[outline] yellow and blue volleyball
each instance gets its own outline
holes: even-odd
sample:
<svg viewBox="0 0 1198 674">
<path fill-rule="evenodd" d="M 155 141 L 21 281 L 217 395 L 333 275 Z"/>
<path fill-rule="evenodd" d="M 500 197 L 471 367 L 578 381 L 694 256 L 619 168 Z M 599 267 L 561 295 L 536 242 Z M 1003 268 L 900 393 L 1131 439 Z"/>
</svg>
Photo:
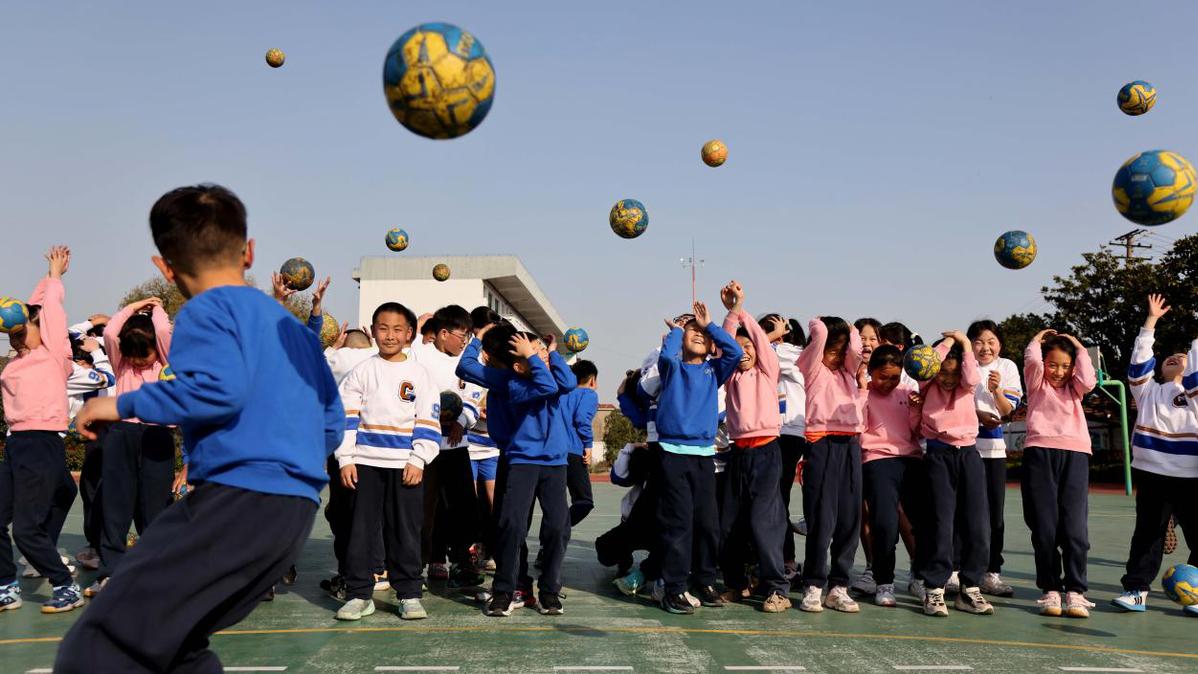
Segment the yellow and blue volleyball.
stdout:
<svg viewBox="0 0 1198 674">
<path fill-rule="evenodd" d="M 1198 177 L 1193 166 L 1182 156 L 1173 152 L 1161 150 L 1153 150 L 1140 153 L 1127 160 L 1117 172 L 1113 182 L 1112 195 L 1117 210 L 1127 219 L 1139 225 L 1152 226 L 1168 223 L 1183 215 L 1193 202 L 1198 184 Z"/>
<path fill-rule="evenodd" d="M 158 378 L 158 381 L 163 382 L 176 380 L 176 376 L 173 371 L 169 364 L 165 366 L 160 371 Z"/>
<path fill-rule="evenodd" d="M 1165 593 L 1171 600 L 1184 606 L 1192 606 L 1198 604 L 1198 568 L 1188 564 L 1178 564 L 1167 569 L 1162 579 L 1162 587 Z"/>
<path fill-rule="evenodd" d="M 1151 110 L 1155 103 L 1157 92 L 1153 85 L 1145 81 L 1137 80 L 1126 84 L 1120 89 L 1117 95 L 1117 102 L 1121 111 L 1130 116 L 1136 116 L 1141 115 Z"/>
<path fill-rule="evenodd" d="M 7 334 L 24 326 L 28 321 L 29 316 L 27 307 L 24 302 L 7 296 L 4 296 L 0 298 L 0 332 Z"/>
<path fill-rule="evenodd" d="M 408 234 L 403 228 L 396 227 L 389 230 L 386 235 L 385 242 L 388 249 L 394 252 L 399 252 L 405 250 L 408 246 L 409 239 Z"/>
<path fill-rule="evenodd" d="M 285 54 L 281 49 L 273 48 L 267 51 L 265 55 L 266 63 L 272 68 L 279 68 L 285 63 Z"/>
<path fill-rule="evenodd" d="M 319 337 L 322 347 L 329 348 L 335 343 L 340 333 L 340 325 L 335 317 L 326 311 L 322 312 L 322 323 Z"/>
<path fill-rule="evenodd" d="M 451 275 L 451 271 L 448 265 L 443 263 L 439 263 L 434 266 L 432 271 L 432 275 L 435 280 L 441 282 L 447 281 Z"/>
<path fill-rule="evenodd" d="M 284 262 L 279 272 L 288 288 L 298 291 L 303 291 L 310 287 L 315 279 L 315 271 L 311 263 L 301 257 L 295 257 Z"/>
<path fill-rule="evenodd" d="M 907 350 L 904 356 L 903 367 L 909 376 L 918 381 L 927 381 L 937 376 L 941 366 L 941 358 L 931 345 L 917 345 Z"/>
<path fill-rule="evenodd" d="M 481 42 L 469 32 L 448 23 L 428 23 L 416 26 L 399 37 L 388 50 L 384 63 L 383 82 L 385 96 L 395 118 L 410 131 L 430 139 L 447 139 L 459 137 L 475 129 L 486 117 L 493 103 L 497 76 Z"/>
<path fill-rule="evenodd" d="M 1008 269 L 1022 269 L 1030 265 L 1035 259 L 1037 252 L 1037 247 L 1034 237 L 1025 231 L 1014 230 L 1003 233 L 994 243 L 994 255 L 999 264 Z"/>
<path fill-rule="evenodd" d="M 609 223 L 612 230 L 622 238 L 629 239 L 638 237 L 645 232 L 649 224 L 649 216 L 643 203 L 635 199 L 622 199 L 613 206 L 609 214 Z"/>
<path fill-rule="evenodd" d="M 566 349 L 572 353 L 579 353 L 586 349 L 589 344 L 589 336 L 586 330 L 582 328 L 575 327 L 569 329 L 565 332 L 563 341 Z"/>
<path fill-rule="evenodd" d="M 728 149 L 726 145 L 723 141 L 714 138 L 703 145 L 701 151 L 701 159 L 708 167 L 718 167 L 724 164 L 728 156 Z"/>
</svg>

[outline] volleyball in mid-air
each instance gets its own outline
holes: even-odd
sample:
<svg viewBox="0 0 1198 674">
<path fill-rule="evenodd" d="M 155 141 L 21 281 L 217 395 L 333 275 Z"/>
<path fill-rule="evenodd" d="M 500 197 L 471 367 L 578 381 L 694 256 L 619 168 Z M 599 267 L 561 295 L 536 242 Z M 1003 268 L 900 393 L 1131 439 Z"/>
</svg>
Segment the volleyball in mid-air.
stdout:
<svg viewBox="0 0 1198 674">
<path fill-rule="evenodd" d="M 999 236 L 994 245 L 994 255 L 999 264 L 1008 269 L 1021 269 L 1026 267 L 1034 261 L 1037 253 L 1037 247 L 1034 237 L 1025 231 L 1014 230 L 1006 232 Z"/>
<path fill-rule="evenodd" d="M 1152 84 L 1141 80 L 1137 80 L 1126 84 L 1120 89 L 1117 95 L 1117 102 L 1121 111 L 1130 116 L 1136 116 L 1141 115 L 1151 110 L 1155 103 L 1157 93 Z"/>
<path fill-rule="evenodd" d="M 285 54 L 281 49 L 273 48 L 266 52 L 265 59 L 268 65 L 273 68 L 279 68 L 285 63 Z"/>
<path fill-rule="evenodd" d="M 399 252 L 405 250 L 408 246 L 409 239 L 408 234 L 403 228 L 396 227 L 389 230 L 386 235 L 385 242 L 388 249 L 394 252 Z"/>
<path fill-rule="evenodd" d="M 447 139 L 462 136 L 477 127 L 488 114 L 494 98 L 496 79 L 494 68 L 481 43 L 470 33 L 448 23 L 427 23 L 415 27 L 401 35 L 388 50 L 384 63 L 383 82 L 385 95 L 393 115 L 407 129 L 419 135 L 434 139 Z"/>
<path fill-rule="evenodd" d="M 609 223 L 612 230 L 622 238 L 630 239 L 638 237 L 646 231 L 649 223 L 649 217 L 643 203 L 635 199 L 622 199 L 613 206 L 609 214 Z"/>
<path fill-rule="evenodd" d="M 443 263 L 439 263 L 433 267 L 432 275 L 435 280 L 441 282 L 447 281 L 451 275 L 451 271 L 449 266 Z"/>
<path fill-rule="evenodd" d="M 728 155 L 728 149 L 725 143 L 717 139 L 713 139 L 703 145 L 701 151 L 701 159 L 708 167 L 718 167 L 726 162 Z"/>
<path fill-rule="evenodd" d="M 1124 217 L 1136 224 L 1150 226 L 1168 223 L 1183 215 L 1192 204 L 1198 184 L 1198 177 L 1193 166 L 1179 154 L 1163 150 L 1152 150 L 1137 154 L 1125 162 L 1117 172 L 1112 185 L 1112 194 L 1116 208 Z"/>
<path fill-rule="evenodd" d="M 586 349 L 589 344 L 589 336 L 586 330 L 578 327 L 574 327 L 567 330 L 564 334 L 564 344 L 567 350 L 573 353 L 578 353 Z"/>
<path fill-rule="evenodd" d="M 292 290 L 301 291 L 305 290 L 311 286 L 315 279 L 314 266 L 302 257 L 295 257 L 284 262 L 279 272 L 283 279 L 286 286 Z"/>
</svg>

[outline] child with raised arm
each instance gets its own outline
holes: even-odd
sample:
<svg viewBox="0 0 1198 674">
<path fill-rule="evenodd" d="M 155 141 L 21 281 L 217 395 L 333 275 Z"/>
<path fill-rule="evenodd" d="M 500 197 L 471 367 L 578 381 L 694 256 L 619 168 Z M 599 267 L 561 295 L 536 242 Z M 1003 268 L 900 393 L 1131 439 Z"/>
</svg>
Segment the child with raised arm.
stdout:
<svg viewBox="0 0 1198 674">
<path fill-rule="evenodd" d="M 160 255 L 153 258 L 155 266 L 190 299 L 177 316 L 171 355 L 174 380 L 149 383 L 127 394 L 89 400 L 75 421 L 80 433 L 94 438 L 97 423 L 137 417 L 148 423 L 181 425 L 193 491 L 162 512 L 63 640 L 54 669 L 57 673 L 96 672 L 220 671 L 219 658 L 208 648 L 209 636 L 244 619 L 295 560 L 310 533 L 326 477 L 324 458 L 340 444 L 345 428 L 345 414 L 317 338 L 269 296 L 247 285 L 243 276 L 254 260 L 254 241 L 247 238 L 245 207 L 231 191 L 214 184 L 175 189 L 159 199 L 149 214 L 151 231 Z"/>
<path fill-rule="evenodd" d="M 1088 524 L 1088 484 L 1091 441 L 1082 404 L 1082 398 L 1096 386 L 1096 374 L 1086 349 L 1075 337 L 1048 329 L 1037 334 L 1025 350 L 1024 370 L 1028 409 L 1021 487 L 1025 522 L 1031 531 L 1037 583 L 1043 594 L 1038 603 L 1041 615 L 1058 616 L 1062 613 L 1062 590 L 1065 594 L 1064 610 L 1069 617 L 1087 618 L 1093 605 L 1083 596 L 1087 590 Z"/>
<path fill-rule="evenodd" d="M 659 459 L 651 480 L 658 494 L 657 522 L 661 543 L 661 578 L 664 588 L 661 605 L 667 612 L 679 614 L 693 614 L 694 608 L 686 596 L 689 577 L 697 587 L 696 597 L 703 606 L 718 607 L 724 603 L 715 588 L 719 530 L 716 499 L 714 455 L 718 418 L 718 389 L 736 369 L 743 354 L 741 348 L 729 334 L 711 321 L 707 306 L 697 301 L 690 321 L 666 321 L 669 332 L 664 339 L 658 362 L 660 386 L 656 416 L 657 441 L 650 444 Z M 708 360 L 714 348 L 719 348 L 719 356 Z"/>
<path fill-rule="evenodd" d="M 944 590 L 953 570 L 954 537 L 958 535 L 962 542 L 960 588 L 955 601 L 955 609 L 974 614 L 992 614 L 994 609 L 981 593 L 980 584 L 988 562 L 990 533 L 986 498 L 984 469 L 976 446 L 978 423 L 973 392 L 981 379 L 969 339 L 963 332 L 943 332 L 944 339 L 934 347 L 941 358 L 941 368 L 936 377 L 920 384 L 921 433 L 926 442 L 924 460 L 930 497 L 925 532 L 917 540 L 917 551 L 926 560 L 924 613 L 931 616 L 948 616 Z"/>
<path fill-rule="evenodd" d="M 1198 384 L 1193 360 L 1198 354 L 1173 353 L 1163 360 L 1159 382 L 1154 375 L 1156 361 L 1153 351 L 1156 325 L 1171 309 L 1160 294 L 1149 294 L 1147 301 L 1147 315 L 1134 343 L 1128 375 L 1130 388 L 1138 410 L 1132 444 L 1132 465 L 1136 479 L 1136 519 L 1124 575 L 1121 580 L 1123 592 L 1111 602 L 1123 611 L 1144 612 L 1149 588 L 1160 571 L 1165 534 L 1170 515 L 1175 515 L 1187 533 L 1198 527 L 1198 500 L 1194 497 L 1198 482 L 1198 454 L 1194 450 L 1198 443 L 1198 403 L 1191 404 L 1186 389 L 1187 373 L 1190 384 Z M 1198 539 L 1190 545 L 1189 564 L 1198 564 Z M 1184 611 L 1198 616 L 1198 608 L 1186 606 Z"/>
<path fill-rule="evenodd" d="M 789 582 L 785 575 L 781 531 L 789 528 L 779 487 L 781 476 L 781 455 L 778 440 L 781 424 L 778 396 L 780 367 L 768 335 L 744 309 L 744 290 L 738 282 L 732 281 L 721 290 L 721 299 L 728 312 L 723 325 L 724 331 L 735 335 L 743 354 L 726 384 L 726 422 L 731 443 L 725 468 L 727 485 L 720 514 L 721 538 L 726 542 L 720 556 L 727 592 L 724 597 L 738 602 L 749 595 L 749 582 L 744 572 L 748 546 L 727 542 L 732 541 L 751 541 L 757 553 L 761 593 L 765 597 L 761 609 L 767 613 L 781 613 L 792 606 L 788 596 Z"/>
<path fill-rule="evenodd" d="M 42 613 L 67 612 L 84 604 L 83 595 L 57 550 L 51 515 L 68 476 L 62 435 L 68 428 L 67 382 L 72 370 L 72 355 L 63 303 L 65 293 L 61 279 L 70 266 L 70 249 L 56 245 L 46 254 L 50 272 L 38 284 L 29 300 L 27 322 L 8 336 L 17 355 L 0 373 L 5 416 L 10 432 L 6 442 L 4 462 L 0 462 L 0 611 L 19 608 L 23 604 L 11 545 L 14 541 L 29 566 L 51 582 L 52 597 L 42 605 Z M 7 532 L 11 522 L 12 540 Z"/>
<path fill-rule="evenodd" d="M 805 557 L 802 573 L 803 596 L 799 609 L 809 612 L 821 612 L 825 606 L 838 611 L 856 613 L 860 608 L 848 593 L 849 578 L 859 539 L 862 493 L 860 433 L 863 427 L 857 375 L 862 360 L 860 338 L 857 330 L 838 317 L 817 317 L 809 322 L 809 342 L 797 361 L 806 385 L 806 432 L 809 443 L 803 488 L 804 513 L 808 524 Z M 825 584 L 828 588 L 826 599 L 821 597 Z M 833 564 L 829 573 L 829 545 Z"/>
</svg>

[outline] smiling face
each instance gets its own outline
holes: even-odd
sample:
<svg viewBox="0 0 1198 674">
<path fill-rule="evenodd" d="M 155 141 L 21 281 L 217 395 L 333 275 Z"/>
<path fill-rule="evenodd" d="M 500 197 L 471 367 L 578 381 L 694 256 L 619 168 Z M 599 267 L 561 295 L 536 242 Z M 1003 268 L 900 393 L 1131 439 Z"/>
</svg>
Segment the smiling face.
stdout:
<svg viewBox="0 0 1198 674">
<path fill-rule="evenodd" d="M 688 359 L 694 359 L 705 358 L 711 353 L 713 346 L 712 340 L 696 321 L 692 321 L 687 323 L 684 329 L 683 340 L 683 347 L 684 357 Z"/>
<path fill-rule="evenodd" d="M 959 360 L 955 359 L 946 359 L 942 361 L 940 369 L 936 379 L 938 387 L 944 391 L 951 391 L 955 389 L 959 386 L 961 379 L 961 364 Z"/>
<path fill-rule="evenodd" d="M 1162 365 L 1162 376 L 1165 381 L 1179 381 L 1188 363 L 1188 358 L 1187 354 L 1181 353 L 1176 353 L 1167 357 Z"/>
<path fill-rule="evenodd" d="M 888 363 L 871 371 L 869 387 L 880 394 L 887 395 L 896 389 L 901 380 L 902 368 L 897 365 Z"/>
<path fill-rule="evenodd" d="M 848 337 L 843 337 L 835 342 L 826 344 L 823 354 L 822 361 L 824 366 L 831 370 L 838 370 L 844 365 L 845 353 L 848 342 Z"/>
<path fill-rule="evenodd" d="M 987 365 L 995 361 L 1000 355 L 1002 346 L 997 337 L 991 330 L 982 330 L 972 342 L 972 346 L 975 357 L 979 365 Z"/>
<path fill-rule="evenodd" d="M 1051 349 L 1044 356 L 1044 377 L 1052 387 L 1061 388 L 1065 386 L 1072 377 L 1074 366 L 1073 358 L 1066 352 L 1060 349 Z"/>
<path fill-rule="evenodd" d="M 385 311 L 378 314 L 376 320 L 371 327 L 372 334 L 378 347 L 379 355 L 385 358 L 392 358 L 399 354 L 410 344 L 414 331 L 413 326 L 409 325 L 404 315 L 398 312 Z"/>
<path fill-rule="evenodd" d="M 743 372 L 752 369 L 756 363 L 756 355 L 755 348 L 752 342 L 748 337 L 742 336 L 738 336 L 736 339 L 744 352 L 738 364 L 738 370 Z"/>
<path fill-rule="evenodd" d="M 860 338 L 862 345 L 862 356 L 867 361 L 875 348 L 881 344 L 878 334 L 872 325 L 867 324 L 862 326 L 859 332 Z"/>
</svg>

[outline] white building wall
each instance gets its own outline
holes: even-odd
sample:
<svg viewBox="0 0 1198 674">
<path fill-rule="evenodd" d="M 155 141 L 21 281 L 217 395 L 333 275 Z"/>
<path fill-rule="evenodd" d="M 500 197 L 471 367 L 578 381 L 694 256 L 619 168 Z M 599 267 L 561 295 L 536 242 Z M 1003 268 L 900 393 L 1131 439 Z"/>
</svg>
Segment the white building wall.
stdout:
<svg viewBox="0 0 1198 674">
<path fill-rule="evenodd" d="M 443 306 L 457 304 L 470 311 L 479 306 L 488 306 L 510 320 L 520 329 L 531 330 L 530 326 L 492 286 L 481 279 L 451 279 L 444 282 L 432 280 L 362 280 L 359 289 L 358 326 L 369 328 L 374 310 L 384 302 L 394 301 L 403 304 L 419 316 L 426 313 L 431 313 Z"/>
</svg>

